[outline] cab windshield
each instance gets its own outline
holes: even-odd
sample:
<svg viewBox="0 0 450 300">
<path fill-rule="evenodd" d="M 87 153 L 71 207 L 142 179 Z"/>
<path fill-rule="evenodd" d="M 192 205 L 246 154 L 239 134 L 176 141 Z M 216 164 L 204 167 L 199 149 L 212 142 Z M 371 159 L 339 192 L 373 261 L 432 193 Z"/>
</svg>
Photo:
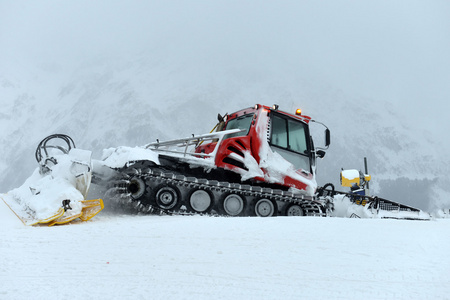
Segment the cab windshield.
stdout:
<svg viewBox="0 0 450 300">
<path fill-rule="evenodd" d="M 240 129 L 244 131 L 240 132 L 226 135 L 225 138 L 228 138 L 241 136 L 245 136 L 248 134 L 251 124 L 253 118 L 253 114 L 247 114 L 249 115 L 244 115 L 233 119 L 228 121 L 224 129 L 225 130 Z"/>
</svg>

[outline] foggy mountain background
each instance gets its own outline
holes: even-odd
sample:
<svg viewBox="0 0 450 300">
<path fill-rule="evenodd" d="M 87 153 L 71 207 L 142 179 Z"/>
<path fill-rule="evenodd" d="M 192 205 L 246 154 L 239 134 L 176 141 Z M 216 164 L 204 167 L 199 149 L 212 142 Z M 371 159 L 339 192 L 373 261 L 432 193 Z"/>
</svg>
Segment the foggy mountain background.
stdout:
<svg viewBox="0 0 450 300">
<path fill-rule="evenodd" d="M 102 149 L 124 145 L 130 146 L 143 145 L 158 138 L 162 140 L 209 132 L 216 122 L 217 113 L 230 112 L 259 103 L 269 105 L 276 103 L 286 112 L 301 107 L 304 113 L 327 125 L 332 133 L 332 144 L 318 167 L 318 185 L 332 182 L 338 186 L 340 168 L 363 169 L 363 158 L 368 157 L 372 193 L 427 210 L 450 207 L 449 117 L 450 79 L 450 3 L 445 1 L 371 2 L 339 1 L 118 1 L 0 1 L 0 192 L 6 192 L 22 184 L 35 168 L 34 152 L 38 143 L 49 134 L 64 133 L 72 137 L 79 148 L 93 150 L 93 158 L 101 159 Z M 323 137 L 319 135 L 315 143 L 319 145 Z"/>
</svg>

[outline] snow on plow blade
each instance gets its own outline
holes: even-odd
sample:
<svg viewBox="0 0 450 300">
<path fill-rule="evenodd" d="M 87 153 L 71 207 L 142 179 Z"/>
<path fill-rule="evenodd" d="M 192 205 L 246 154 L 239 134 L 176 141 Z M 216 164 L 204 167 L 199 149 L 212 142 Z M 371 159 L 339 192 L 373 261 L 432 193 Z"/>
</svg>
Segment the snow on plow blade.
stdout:
<svg viewBox="0 0 450 300">
<path fill-rule="evenodd" d="M 68 215 L 64 215 L 56 219 L 55 219 L 48 223 L 49 226 L 65 224 L 77 219 L 78 218 L 83 221 L 88 221 L 101 211 L 104 207 L 102 199 L 96 199 L 92 200 L 81 200 L 82 205 L 81 212 L 76 214 Z"/>
<path fill-rule="evenodd" d="M 51 226 L 58 224 L 65 224 L 77 219 L 88 221 L 104 208 L 102 199 L 86 200 L 92 176 L 91 151 L 76 149 L 72 139 L 65 135 L 56 134 L 48 137 L 41 141 L 36 151 L 36 156 L 39 166 L 21 187 L 0 196 L 8 206 L 25 225 L 33 225 L 44 224 Z"/>
</svg>

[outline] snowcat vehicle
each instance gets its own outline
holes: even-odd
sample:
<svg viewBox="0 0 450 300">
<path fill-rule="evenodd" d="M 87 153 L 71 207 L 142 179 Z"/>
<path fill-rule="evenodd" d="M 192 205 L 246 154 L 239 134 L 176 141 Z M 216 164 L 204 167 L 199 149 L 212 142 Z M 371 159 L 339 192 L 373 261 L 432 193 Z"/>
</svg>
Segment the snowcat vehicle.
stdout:
<svg viewBox="0 0 450 300">
<path fill-rule="evenodd" d="M 429 215 L 418 209 L 392 201 L 367 195 L 362 189 L 371 177 L 355 170 L 346 170 L 341 173 L 341 184 L 352 188 L 350 192 L 335 191 L 334 186 L 330 183 L 318 188 L 316 180 L 316 160 L 323 157 L 330 144 L 330 130 L 323 124 L 301 114 L 300 109 L 293 114 L 279 110 L 277 104 L 271 107 L 258 104 L 224 116 L 218 115 L 218 123 L 211 133 L 163 142 L 158 140 L 145 146 L 132 148 L 123 146 L 104 150 L 102 160 L 91 160 L 91 151 L 76 149 L 73 140 L 67 135 L 57 134 L 47 137 L 38 145 L 35 156 L 39 166 L 30 178 L 20 187 L 0 196 L 16 215 L 27 225 L 44 224 L 51 225 L 68 223 L 76 219 L 89 220 L 104 208 L 102 199 L 87 200 L 90 186 L 95 186 L 97 194 L 113 205 L 118 203 L 123 208 L 129 207 L 137 211 L 164 214 L 191 214 L 237 216 L 330 216 L 370 218 L 429 219 Z M 311 123 L 316 123 L 324 127 L 324 147 L 315 147 L 310 130 Z"/>
<path fill-rule="evenodd" d="M 248 108 L 223 116 L 218 116 L 219 122 L 210 134 L 201 135 L 164 142 L 159 141 L 145 145 L 144 148 L 156 154 L 155 159 L 135 160 L 128 160 L 123 167 L 104 170 L 124 148 L 117 148 L 105 158 L 101 166 L 94 167 L 94 182 L 112 184 L 111 189 L 115 193 L 146 210 L 167 213 L 182 211 L 189 213 L 207 214 L 211 213 L 230 216 L 257 216 L 296 215 L 327 216 L 332 208 L 331 197 L 317 197 L 316 168 L 316 159 L 325 155 L 325 149 L 330 145 L 330 131 L 325 127 L 325 145 L 324 149 L 315 148 L 309 129 L 310 117 L 302 115 L 299 109 L 294 115 L 279 110 L 277 105 L 270 107 L 257 104 L 253 107 Z"/>
</svg>

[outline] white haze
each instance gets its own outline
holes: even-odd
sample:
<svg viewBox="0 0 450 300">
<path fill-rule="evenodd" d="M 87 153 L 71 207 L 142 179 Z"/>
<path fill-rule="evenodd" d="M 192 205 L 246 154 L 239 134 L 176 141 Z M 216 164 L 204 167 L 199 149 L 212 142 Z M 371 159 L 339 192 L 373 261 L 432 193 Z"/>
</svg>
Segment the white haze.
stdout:
<svg viewBox="0 0 450 300">
<path fill-rule="evenodd" d="M 157 138 L 174 138 L 192 133 L 203 133 L 212 127 L 217 112 L 228 112 L 257 103 L 269 104 L 278 103 L 287 111 L 301 105 L 306 113 L 327 124 L 333 132 L 333 144 L 319 169 L 321 181 L 335 180 L 341 168 L 361 168 L 363 156 L 368 155 L 377 191 L 395 190 L 388 181 L 406 177 L 410 180 L 421 180 L 423 185 L 436 184 L 431 201 L 449 204 L 449 161 L 446 156 L 450 149 L 447 134 L 450 124 L 447 112 L 450 89 L 450 5 L 447 1 L 370 2 L 342 1 L 35 1 L 0 1 L 0 76 L 1 166 L 3 175 L 2 192 L 22 184 L 34 168 L 33 149 L 47 134 L 63 131 L 72 135 L 78 145 L 100 155 L 101 149 L 122 144 L 130 146 L 141 145 Z M 428 190 L 420 188 L 426 198 Z M 403 191 L 412 187 L 409 181 Z"/>
</svg>

